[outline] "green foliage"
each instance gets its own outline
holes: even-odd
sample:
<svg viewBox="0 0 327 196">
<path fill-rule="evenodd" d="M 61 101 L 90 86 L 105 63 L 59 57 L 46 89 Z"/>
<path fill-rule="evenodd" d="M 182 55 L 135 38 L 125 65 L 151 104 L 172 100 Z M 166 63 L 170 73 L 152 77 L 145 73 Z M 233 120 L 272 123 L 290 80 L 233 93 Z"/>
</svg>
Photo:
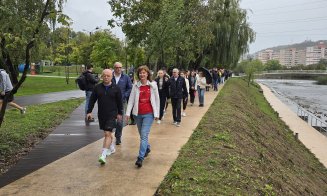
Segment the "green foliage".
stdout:
<svg viewBox="0 0 327 196">
<path fill-rule="evenodd" d="M 269 60 L 265 65 L 265 70 L 278 70 L 282 69 L 282 65 L 280 64 L 278 60 Z"/>
<path fill-rule="evenodd" d="M 326 76 L 322 76 L 317 78 L 316 79 L 317 82 L 315 82 L 319 85 L 327 85 L 327 77 Z"/>
<path fill-rule="evenodd" d="M 149 64 L 154 63 L 160 67 L 172 64 L 181 68 L 197 68 L 202 64 L 206 64 L 210 67 L 220 64 L 227 68 L 235 65 L 241 55 L 247 51 L 248 47 L 248 43 L 254 41 L 254 33 L 247 22 L 247 13 L 239 7 L 239 1 L 235 0 L 225 1 L 214 0 L 210 1 L 196 0 L 185 1 L 181 0 L 171 1 L 165 0 L 129 1 L 119 0 L 108 1 L 114 14 L 118 21 L 111 20 L 107 22 L 111 25 L 120 25 L 132 45 L 136 46 L 140 45 L 144 47 Z"/>
<path fill-rule="evenodd" d="M 93 49 L 90 56 L 93 63 L 96 66 L 106 68 L 104 67 L 108 67 L 108 65 L 112 66 L 114 62 L 119 61 L 122 54 L 122 45 L 119 39 L 115 38 L 109 31 L 104 31 L 102 32 L 97 32 L 96 36 L 98 37 L 96 42 L 94 43 L 93 48 Z"/>
</svg>

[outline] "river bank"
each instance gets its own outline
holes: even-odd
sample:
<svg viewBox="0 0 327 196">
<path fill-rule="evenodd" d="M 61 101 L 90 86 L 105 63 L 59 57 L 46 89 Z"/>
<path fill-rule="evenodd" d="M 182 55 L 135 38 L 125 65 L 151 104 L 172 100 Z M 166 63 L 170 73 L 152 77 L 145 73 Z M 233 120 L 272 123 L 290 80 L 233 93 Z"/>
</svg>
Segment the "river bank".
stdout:
<svg viewBox="0 0 327 196">
<path fill-rule="evenodd" d="M 327 191 L 327 170 L 303 144 L 294 138 L 293 133 L 285 123 L 279 118 L 256 86 L 247 87 L 246 81 L 233 78 L 227 82 L 222 90 L 203 118 L 186 145 L 182 149 L 178 158 L 160 186 L 156 195 L 325 195 Z"/>
<path fill-rule="evenodd" d="M 297 113 L 298 111 L 298 106 L 302 107 L 307 111 L 323 121 L 323 122 L 327 122 L 327 85 L 317 85 L 315 80 L 287 80 L 265 79 L 258 79 L 256 81 L 265 85 L 271 89 L 274 94 L 294 112 Z"/>
</svg>

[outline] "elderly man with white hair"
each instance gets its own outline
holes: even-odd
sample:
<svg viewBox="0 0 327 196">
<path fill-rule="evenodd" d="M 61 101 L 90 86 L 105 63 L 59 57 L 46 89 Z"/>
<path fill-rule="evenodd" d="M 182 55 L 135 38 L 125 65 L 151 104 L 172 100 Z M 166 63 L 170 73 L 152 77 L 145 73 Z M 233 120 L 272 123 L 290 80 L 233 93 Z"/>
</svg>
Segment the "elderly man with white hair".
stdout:
<svg viewBox="0 0 327 196">
<path fill-rule="evenodd" d="M 122 122 L 123 108 L 122 95 L 119 86 L 112 82 L 113 72 L 109 69 L 105 69 L 102 73 L 103 82 L 95 86 L 92 92 L 89 103 L 87 113 L 87 117 L 88 119 L 92 118 L 92 111 L 96 102 L 98 102 L 98 116 L 100 129 L 104 131 L 104 137 L 102 153 L 99 158 L 99 162 L 102 164 L 106 164 L 106 157 L 115 152 L 115 146 L 113 142 L 113 133 L 117 126 L 117 122 Z"/>
<path fill-rule="evenodd" d="M 183 77 L 179 76 L 179 70 L 175 68 L 174 70 L 173 68 L 173 74 L 171 78 L 169 80 L 169 86 L 171 101 L 172 105 L 173 121 L 174 119 L 173 125 L 179 127 L 181 122 L 181 105 L 183 97 L 186 97 L 188 92 L 187 89 L 186 85 L 185 80 Z"/>
</svg>

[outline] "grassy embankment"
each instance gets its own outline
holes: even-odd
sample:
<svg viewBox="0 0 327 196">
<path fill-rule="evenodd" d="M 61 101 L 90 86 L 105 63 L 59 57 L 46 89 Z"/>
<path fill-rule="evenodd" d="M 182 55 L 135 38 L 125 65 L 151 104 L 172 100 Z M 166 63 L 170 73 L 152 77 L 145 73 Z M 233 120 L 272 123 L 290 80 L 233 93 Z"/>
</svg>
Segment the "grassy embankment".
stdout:
<svg viewBox="0 0 327 196">
<path fill-rule="evenodd" d="M 327 77 L 325 76 L 320 77 L 316 78 L 316 84 L 321 85 L 327 85 Z"/>
<path fill-rule="evenodd" d="M 59 102 L 41 105 L 34 105 L 28 107 L 28 111 L 25 115 L 21 115 L 19 111 L 12 109 L 7 111 L 4 122 L 0 130 L 0 175 L 5 172 L 8 167 L 16 162 L 21 156 L 25 154 L 37 143 L 44 138 L 57 126 L 62 123 L 64 119 L 68 118 L 72 111 L 76 108 L 82 103 L 84 99 L 71 99 L 73 100 L 61 101 Z"/>
<path fill-rule="evenodd" d="M 281 121 L 265 99 L 258 91 L 258 87 L 253 86 L 247 87 L 247 83 L 241 79 L 231 79 L 225 86 L 201 121 L 186 145 L 182 149 L 178 158 L 161 184 L 157 191 L 156 195 L 327 195 L 327 170 L 303 144 L 296 140 L 287 126 Z"/>
<path fill-rule="evenodd" d="M 18 91 L 15 96 L 23 96 L 46 93 L 63 91 L 72 90 L 76 90 L 78 89 L 75 83 L 74 79 L 70 79 L 68 84 L 66 83 L 66 79 L 64 78 L 56 78 L 36 77 L 27 77 L 27 78 Z"/>
</svg>

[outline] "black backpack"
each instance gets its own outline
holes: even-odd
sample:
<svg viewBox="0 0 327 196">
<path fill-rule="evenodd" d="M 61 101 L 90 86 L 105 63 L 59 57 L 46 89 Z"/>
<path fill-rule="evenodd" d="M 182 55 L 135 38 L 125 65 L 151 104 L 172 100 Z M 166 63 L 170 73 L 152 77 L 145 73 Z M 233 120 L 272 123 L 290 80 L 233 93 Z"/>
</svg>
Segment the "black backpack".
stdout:
<svg viewBox="0 0 327 196">
<path fill-rule="evenodd" d="M 79 88 L 81 90 L 85 91 L 87 86 L 88 81 L 87 80 L 86 73 L 82 73 L 75 81 Z"/>
</svg>

